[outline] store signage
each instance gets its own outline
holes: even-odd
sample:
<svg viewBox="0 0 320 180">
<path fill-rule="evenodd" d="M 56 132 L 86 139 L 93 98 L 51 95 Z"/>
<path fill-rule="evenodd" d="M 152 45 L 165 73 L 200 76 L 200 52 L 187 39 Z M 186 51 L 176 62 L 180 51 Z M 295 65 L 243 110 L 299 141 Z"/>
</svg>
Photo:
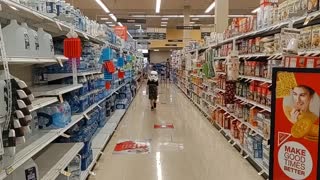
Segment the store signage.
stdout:
<svg viewBox="0 0 320 180">
<path fill-rule="evenodd" d="M 174 128 L 173 124 L 155 124 L 154 127 L 154 129 L 173 129 Z"/>
<path fill-rule="evenodd" d="M 125 40 L 126 40 L 128 39 L 127 28 L 126 26 L 114 26 L 114 30 L 116 34 L 116 35 Z"/>
<path fill-rule="evenodd" d="M 121 18 L 116 20 L 118 21 L 116 22 L 127 23 L 134 23 L 145 24 L 146 23 L 146 19 L 125 19 Z"/>
<path fill-rule="evenodd" d="M 135 141 L 131 140 L 119 140 L 114 149 L 114 154 L 145 154 L 150 153 L 151 145 L 150 140 Z"/>
<path fill-rule="evenodd" d="M 293 180 L 291 179 L 315 180 L 320 179 L 319 154 L 319 126 L 320 104 L 320 83 L 319 85 L 320 74 L 319 70 L 315 69 L 297 68 L 274 68 L 273 75 L 272 113 L 271 134 L 271 148 L 269 180 Z"/>
<path fill-rule="evenodd" d="M 176 26 L 176 29 L 190 30 L 200 30 L 200 26 Z"/>
<path fill-rule="evenodd" d="M 178 39 L 176 40 L 168 40 L 168 42 L 183 42 L 183 40 Z"/>
<path fill-rule="evenodd" d="M 147 35 L 150 40 L 165 40 L 166 38 L 166 33 L 159 33 L 155 32 L 151 33 L 153 32 L 148 32 Z"/>
<path fill-rule="evenodd" d="M 165 46 L 170 46 L 177 47 L 177 44 L 165 44 Z"/>
</svg>

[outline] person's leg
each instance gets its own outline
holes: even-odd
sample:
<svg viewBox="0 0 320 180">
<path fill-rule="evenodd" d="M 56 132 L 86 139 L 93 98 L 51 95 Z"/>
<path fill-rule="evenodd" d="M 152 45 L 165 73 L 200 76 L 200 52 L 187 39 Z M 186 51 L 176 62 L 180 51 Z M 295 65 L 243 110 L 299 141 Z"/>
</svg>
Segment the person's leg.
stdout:
<svg viewBox="0 0 320 180">
<path fill-rule="evenodd" d="M 154 108 L 154 103 L 152 99 L 150 99 L 151 110 L 155 109 Z"/>
</svg>

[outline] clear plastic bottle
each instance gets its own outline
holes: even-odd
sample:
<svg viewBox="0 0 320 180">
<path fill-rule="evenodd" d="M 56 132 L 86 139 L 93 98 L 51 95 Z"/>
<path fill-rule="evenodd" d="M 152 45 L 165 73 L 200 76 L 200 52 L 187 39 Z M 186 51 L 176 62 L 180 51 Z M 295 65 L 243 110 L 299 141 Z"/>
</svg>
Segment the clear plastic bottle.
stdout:
<svg viewBox="0 0 320 180">
<path fill-rule="evenodd" d="M 50 58 L 54 57 L 54 49 L 52 37 L 51 35 L 43 30 L 43 28 L 39 28 L 38 30 L 39 46 L 39 56 L 42 57 L 46 57 Z"/>
<path fill-rule="evenodd" d="M 8 58 L 9 57 L 29 57 L 31 56 L 31 52 L 30 41 L 27 29 L 19 25 L 15 19 L 11 20 L 10 24 L 5 27 L 2 29 L 3 37 L 4 42 Z"/>
<path fill-rule="evenodd" d="M 24 22 L 20 25 L 23 27 L 27 29 L 28 34 L 30 41 L 30 52 L 32 53 L 30 53 L 32 57 L 38 57 L 39 55 L 39 44 L 38 33 L 34 30 L 28 27 L 28 25 Z"/>
</svg>

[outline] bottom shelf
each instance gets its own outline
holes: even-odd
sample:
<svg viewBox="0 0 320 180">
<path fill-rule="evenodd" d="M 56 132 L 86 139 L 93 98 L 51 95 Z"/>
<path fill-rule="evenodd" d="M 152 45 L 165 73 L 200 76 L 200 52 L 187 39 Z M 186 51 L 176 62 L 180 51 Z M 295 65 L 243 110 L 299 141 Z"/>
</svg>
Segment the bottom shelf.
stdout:
<svg viewBox="0 0 320 180">
<path fill-rule="evenodd" d="M 126 111 L 127 110 L 116 110 L 115 112 L 108 121 L 104 127 L 98 130 L 92 141 L 93 156 L 93 160 L 89 166 L 86 171 L 82 171 L 81 174 L 81 180 L 85 180 L 88 176 L 90 173 L 90 172 L 96 163 L 102 151 L 111 137 L 119 123 L 124 115 Z"/>
<path fill-rule="evenodd" d="M 34 158 L 35 163 L 38 165 L 39 171 L 39 179 L 44 180 L 52 180 L 57 178 L 62 170 L 64 170 L 67 166 L 78 153 L 82 148 L 85 145 L 82 143 L 53 143 L 48 146 L 41 154 Z"/>
</svg>

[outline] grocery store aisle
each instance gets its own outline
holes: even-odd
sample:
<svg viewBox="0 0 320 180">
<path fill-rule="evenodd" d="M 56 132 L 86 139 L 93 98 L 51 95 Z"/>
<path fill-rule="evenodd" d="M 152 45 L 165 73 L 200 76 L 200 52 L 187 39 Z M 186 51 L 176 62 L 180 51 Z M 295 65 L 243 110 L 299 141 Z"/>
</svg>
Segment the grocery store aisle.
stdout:
<svg viewBox="0 0 320 180">
<path fill-rule="evenodd" d="M 90 180 L 195 180 L 257 180 L 262 179 L 249 163 L 239 155 L 239 154 L 222 136 L 218 131 L 213 128 L 210 124 L 180 91 L 173 85 L 160 85 L 159 106 L 156 111 L 150 111 L 149 103 L 145 85 L 140 89 L 139 93 L 132 104 L 105 150 L 94 170 L 97 176 L 90 176 Z M 140 140 L 147 139 L 151 139 L 151 154 L 127 155 L 112 154 L 114 146 L 121 139 Z M 153 129 L 154 123 L 174 123 L 174 129 Z"/>
</svg>

